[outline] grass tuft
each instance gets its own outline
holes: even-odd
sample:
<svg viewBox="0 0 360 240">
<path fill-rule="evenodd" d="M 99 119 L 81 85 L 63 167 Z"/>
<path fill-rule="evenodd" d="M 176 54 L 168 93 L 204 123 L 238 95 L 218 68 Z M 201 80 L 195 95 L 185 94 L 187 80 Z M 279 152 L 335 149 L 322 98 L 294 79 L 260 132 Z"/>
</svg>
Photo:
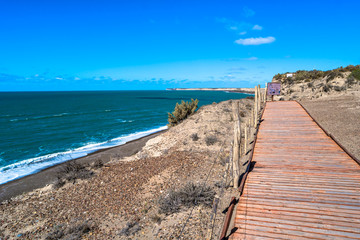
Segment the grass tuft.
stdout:
<svg viewBox="0 0 360 240">
<path fill-rule="evenodd" d="M 159 209 L 161 213 L 169 214 L 177 212 L 183 207 L 187 207 L 188 208 L 194 206 L 201 205 L 208 206 L 208 207 L 212 205 L 212 202 L 215 195 L 215 191 L 209 186 L 203 185 L 196 183 L 190 182 L 181 188 L 176 190 L 174 189 L 170 189 L 167 194 L 163 196 L 162 195 L 158 201 Z"/>
<path fill-rule="evenodd" d="M 218 143 L 218 140 L 216 136 L 212 135 L 211 136 L 207 136 L 205 139 L 206 144 L 207 146 L 214 145 L 217 141 Z"/>
</svg>

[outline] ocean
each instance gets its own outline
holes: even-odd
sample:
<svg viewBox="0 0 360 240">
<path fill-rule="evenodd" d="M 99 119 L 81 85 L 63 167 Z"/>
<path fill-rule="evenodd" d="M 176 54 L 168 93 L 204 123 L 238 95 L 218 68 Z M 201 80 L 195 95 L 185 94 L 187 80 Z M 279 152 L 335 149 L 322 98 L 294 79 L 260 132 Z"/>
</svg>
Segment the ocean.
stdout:
<svg viewBox="0 0 360 240">
<path fill-rule="evenodd" d="M 176 103 L 182 100 L 188 101 L 192 98 L 199 100 L 199 107 L 205 105 L 226 100 L 245 98 L 248 94 L 211 91 L 79 91 L 77 92 L 0 92 L 0 184 L 34 173 L 51 166 L 68 160 L 84 156 L 97 150 L 124 144 L 129 141 L 166 129 L 167 119 L 167 113 L 173 111 Z"/>
</svg>

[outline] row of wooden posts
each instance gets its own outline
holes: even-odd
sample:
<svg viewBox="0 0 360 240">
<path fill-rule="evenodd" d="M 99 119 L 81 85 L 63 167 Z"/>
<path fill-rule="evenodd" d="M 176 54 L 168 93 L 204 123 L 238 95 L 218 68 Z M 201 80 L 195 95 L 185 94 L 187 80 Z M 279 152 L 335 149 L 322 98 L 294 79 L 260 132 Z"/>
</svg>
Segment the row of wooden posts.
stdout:
<svg viewBox="0 0 360 240">
<path fill-rule="evenodd" d="M 266 93 L 267 89 L 265 87 L 265 91 L 261 91 L 260 85 L 255 86 L 255 97 L 254 106 L 251 112 L 251 118 L 245 123 L 244 132 L 244 141 L 242 141 L 241 128 L 240 110 L 238 101 L 233 101 L 233 109 L 234 131 L 234 135 L 232 155 L 232 160 L 230 164 L 232 164 L 232 171 L 233 187 L 236 188 L 238 187 L 240 175 L 242 174 L 242 170 L 240 167 L 240 160 L 242 156 L 245 156 L 248 150 L 248 145 L 250 134 L 254 133 L 257 126 L 259 122 L 259 117 L 261 110 L 262 105 L 266 102 Z"/>
</svg>

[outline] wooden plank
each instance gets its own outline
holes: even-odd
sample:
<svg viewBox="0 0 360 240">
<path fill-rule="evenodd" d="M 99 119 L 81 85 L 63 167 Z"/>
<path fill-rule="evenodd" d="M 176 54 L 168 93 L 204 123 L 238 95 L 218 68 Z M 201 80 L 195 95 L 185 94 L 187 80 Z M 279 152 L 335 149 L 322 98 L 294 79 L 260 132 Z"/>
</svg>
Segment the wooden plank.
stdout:
<svg viewBox="0 0 360 240">
<path fill-rule="evenodd" d="M 360 239 L 360 167 L 329 137 L 324 133 L 298 103 L 291 101 L 284 102 L 267 102 L 263 118 L 258 134 L 252 161 L 256 162 L 253 171 L 249 174 L 235 214 L 235 226 L 239 229 L 233 234 L 232 239 Z"/>
</svg>

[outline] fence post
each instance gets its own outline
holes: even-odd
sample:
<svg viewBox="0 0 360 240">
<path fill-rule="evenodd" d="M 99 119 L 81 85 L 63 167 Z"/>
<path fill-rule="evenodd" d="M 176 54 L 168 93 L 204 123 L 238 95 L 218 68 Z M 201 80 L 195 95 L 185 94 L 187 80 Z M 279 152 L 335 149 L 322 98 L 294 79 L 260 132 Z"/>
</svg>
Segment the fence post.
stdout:
<svg viewBox="0 0 360 240">
<path fill-rule="evenodd" d="M 236 188 L 238 187 L 238 182 L 240 173 L 239 164 L 240 154 L 241 148 L 240 150 L 241 142 L 241 129 L 239 111 L 239 102 L 234 102 L 233 104 L 234 124 L 234 135 L 233 154 L 233 187 Z"/>
<path fill-rule="evenodd" d="M 247 152 L 247 148 L 248 140 L 248 127 L 246 123 L 245 128 L 245 130 L 244 135 L 245 133 L 244 140 L 244 156 Z"/>
<path fill-rule="evenodd" d="M 254 109 L 253 123 L 253 127 L 256 128 L 257 124 L 258 108 L 258 95 L 257 86 L 255 86 L 255 96 L 254 107 L 253 111 Z"/>
<path fill-rule="evenodd" d="M 261 93 L 261 88 L 259 83 L 257 90 L 258 88 L 258 114 L 260 112 L 261 108 L 261 100 L 262 102 Z"/>
</svg>

